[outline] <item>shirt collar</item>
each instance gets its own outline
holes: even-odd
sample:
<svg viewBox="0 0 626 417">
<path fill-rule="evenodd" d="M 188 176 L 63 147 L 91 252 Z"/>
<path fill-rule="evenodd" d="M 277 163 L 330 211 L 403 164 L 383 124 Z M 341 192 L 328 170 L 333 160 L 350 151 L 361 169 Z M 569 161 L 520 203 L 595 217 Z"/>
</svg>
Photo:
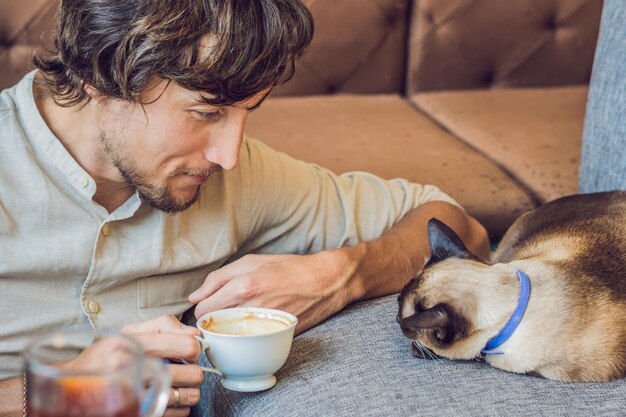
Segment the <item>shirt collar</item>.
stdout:
<svg viewBox="0 0 626 417">
<path fill-rule="evenodd" d="M 92 204 L 99 214 L 111 220 L 120 220 L 132 217 L 142 204 L 137 191 L 121 206 L 110 215 L 101 207 L 92 201 L 96 191 L 96 182 L 76 161 L 50 129 L 41 115 L 34 98 L 33 83 L 37 70 L 33 70 L 25 76 L 18 85 L 16 93 L 21 112 L 29 118 L 21 122 L 25 132 L 33 145 L 37 146 L 40 150 L 55 167 L 59 171 L 63 173 L 75 191 Z"/>
</svg>

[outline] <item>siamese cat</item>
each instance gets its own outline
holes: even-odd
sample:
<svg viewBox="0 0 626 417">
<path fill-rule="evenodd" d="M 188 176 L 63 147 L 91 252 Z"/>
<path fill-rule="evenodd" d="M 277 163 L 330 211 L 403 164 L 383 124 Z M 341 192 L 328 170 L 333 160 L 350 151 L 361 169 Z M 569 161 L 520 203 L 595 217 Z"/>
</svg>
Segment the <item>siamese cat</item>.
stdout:
<svg viewBox="0 0 626 417">
<path fill-rule="evenodd" d="M 480 359 L 497 368 L 511 372 L 537 374 L 550 379 L 572 382 L 608 381 L 626 376 L 626 190 L 560 198 L 523 215 L 510 227 L 489 263 L 484 262 L 469 252 L 457 235 L 443 223 L 435 219 L 430 220 L 427 227 L 431 254 L 422 272 L 407 284 L 400 294 L 398 320 L 404 335 L 413 340 L 414 354 L 466 360 Z"/>
</svg>

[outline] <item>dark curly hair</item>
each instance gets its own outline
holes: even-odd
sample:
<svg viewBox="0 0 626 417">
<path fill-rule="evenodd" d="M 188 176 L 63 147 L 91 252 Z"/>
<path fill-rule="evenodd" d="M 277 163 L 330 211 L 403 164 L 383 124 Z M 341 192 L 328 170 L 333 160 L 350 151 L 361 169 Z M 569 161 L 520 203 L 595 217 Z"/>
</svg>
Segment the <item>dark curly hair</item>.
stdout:
<svg viewBox="0 0 626 417">
<path fill-rule="evenodd" d="M 313 22 L 311 14 L 300 0 L 63 0 L 58 11 L 54 37 L 55 50 L 51 57 L 35 56 L 35 65 L 43 74 L 43 79 L 58 104 L 68 106 L 87 103 L 90 98 L 83 85 L 89 84 L 104 96 L 138 102 L 140 94 L 153 76 L 173 81 L 190 90 L 207 92 L 215 97 L 209 103 L 215 105 L 230 105 L 252 97 L 266 89 L 286 81 L 293 75 L 295 60 L 309 44 L 313 35 Z"/>
</svg>

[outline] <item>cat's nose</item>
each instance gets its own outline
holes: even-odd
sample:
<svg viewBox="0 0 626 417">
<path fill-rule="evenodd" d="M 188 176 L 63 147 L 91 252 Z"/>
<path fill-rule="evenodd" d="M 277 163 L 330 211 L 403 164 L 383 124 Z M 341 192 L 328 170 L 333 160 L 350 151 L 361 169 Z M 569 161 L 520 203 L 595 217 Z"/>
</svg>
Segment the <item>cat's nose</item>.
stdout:
<svg viewBox="0 0 626 417">
<path fill-rule="evenodd" d="M 411 339 L 415 339 L 417 335 L 417 332 L 413 329 L 408 326 L 407 327 L 406 319 L 399 319 L 398 322 L 400 326 L 402 332 L 407 338 Z"/>
</svg>

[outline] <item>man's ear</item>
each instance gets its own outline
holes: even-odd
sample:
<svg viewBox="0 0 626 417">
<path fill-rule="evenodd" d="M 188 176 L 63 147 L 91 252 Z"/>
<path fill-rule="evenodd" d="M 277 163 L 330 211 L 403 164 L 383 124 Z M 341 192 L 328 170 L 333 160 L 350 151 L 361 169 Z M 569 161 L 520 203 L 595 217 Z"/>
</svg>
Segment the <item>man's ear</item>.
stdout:
<svg viewBox="0 0 626 417">
<path fill-rule="evenodd" d="M 430 257 L 426 263 L 425 267 L 451 257 L 456 257 L 466 259 L 478 259 L 465 246 L 464 244 L 454 231 L 444 223 L 435 218 L 432 218 L 428 221 L 427 228 L 430 250 Z"/>
<path fill-rule="evenodd" d="M 99 92 L 96 88 L 89 84 L 85 83 L 83 83 L 83 87 L 91 99 L 97 102 L 99 102 L 105 99 L 106 97 Z"/>
</svg>

